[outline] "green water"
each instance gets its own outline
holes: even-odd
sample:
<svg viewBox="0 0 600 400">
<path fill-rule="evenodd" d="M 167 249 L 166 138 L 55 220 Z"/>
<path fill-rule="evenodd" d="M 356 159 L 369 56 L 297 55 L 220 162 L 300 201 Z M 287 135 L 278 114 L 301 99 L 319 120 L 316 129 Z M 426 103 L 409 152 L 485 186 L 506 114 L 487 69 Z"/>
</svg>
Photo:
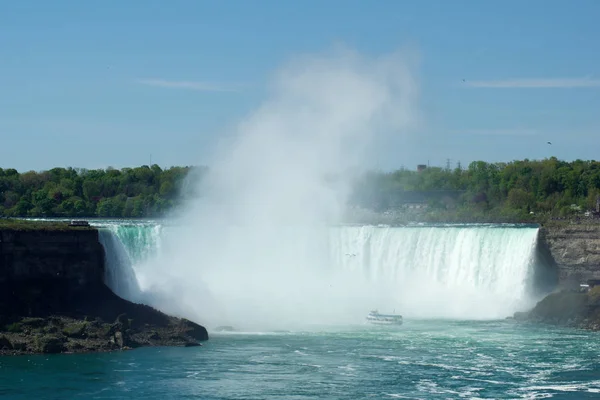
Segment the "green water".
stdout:
<svg viewBox="0 0 600 400">
<path fill-rule="evenodd" d="M 479 398 L 563 398 L 573 399 L 600 398 L 600 335 L 590 332 L 519 324 L 509 321 L 484 322 L 408 321 L 400 328 L 371 328 L 365 326 L 309 332 L 214 334 L 201 348 L 149 348 L 105 354 L 0 357 L 0 399 L 10 399 L 292 399 Z"/>
</svg>

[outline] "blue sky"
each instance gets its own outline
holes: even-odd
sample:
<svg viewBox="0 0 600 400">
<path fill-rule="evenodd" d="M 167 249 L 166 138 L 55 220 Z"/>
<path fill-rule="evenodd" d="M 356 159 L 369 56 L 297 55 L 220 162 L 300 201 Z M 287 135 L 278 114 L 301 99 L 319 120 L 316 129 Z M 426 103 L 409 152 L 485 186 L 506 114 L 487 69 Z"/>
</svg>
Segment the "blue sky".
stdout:
<svg viewBox="0 0 600 400">
<path fill-rule="evenodd" d="M 65 166 L 90 168 L 135 166 L 152 162 L 163 166 L 205 164 L 216 140 L 265 99 L 265 85 L 272 73 L 293 55 L 326 51 L 339 42 L 369 56 L 385 53 L 407 46 L 419 53 L 419 108 L 424 124 L 418 131 L 402 134 L 394 144 L 381 149 L 376 165 L 387 170 L 429 161 L 433 165 L 444 165 L 447 158 L 466 164 L 472 160 L 503 161 L 524 158 L 600 159 L 600 24 L 600 2 L 592 0 L 568 1 L 324 1 L 114 1 L 92 2 L 56 0 L 52 2 L 19 0 L 0 4 L 0 167 L 23 171 Z"/>
</svg>

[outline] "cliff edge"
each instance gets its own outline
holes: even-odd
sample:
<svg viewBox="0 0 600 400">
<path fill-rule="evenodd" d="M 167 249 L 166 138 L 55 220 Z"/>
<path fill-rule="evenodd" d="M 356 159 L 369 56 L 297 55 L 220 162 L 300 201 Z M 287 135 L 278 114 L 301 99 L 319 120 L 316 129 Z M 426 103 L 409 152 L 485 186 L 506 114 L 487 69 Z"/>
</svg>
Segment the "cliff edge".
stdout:
<svg viewBox="0 0 600 400">
<path fill-rule="evenodd" d="M 196 346 L 209 337 L 205 328 L 188 320 L 172 317 L 145 305 L 131 303 L 115 295 L 104 283 L 104 249 L 98 239 L 98 230 L 87 227 L 70 228 L 54 225 L 27 229 L 0 226 L 0 354 L 52 353 L 106 351 L 133 348 L 143 346 Z"/>
<path fill-rule="evenodd" d="M 589 279 L 600 279 L 600 224 L 556 224 L 543 226 L 540 233 L 553 259 L 557 263 L 559 274 L 559 282 L 562 287 L 578 287 L 579 284 L 585 282 Z"/>
</svg>

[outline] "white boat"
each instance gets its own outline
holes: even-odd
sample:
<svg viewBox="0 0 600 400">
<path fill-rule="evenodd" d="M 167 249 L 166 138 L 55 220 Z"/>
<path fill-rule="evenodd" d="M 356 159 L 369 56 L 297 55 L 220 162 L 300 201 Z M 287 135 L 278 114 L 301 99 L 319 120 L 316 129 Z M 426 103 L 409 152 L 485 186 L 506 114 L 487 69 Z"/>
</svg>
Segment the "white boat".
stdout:
<svg viewBox="0 0 600 400">
<path fill-rule="evenodd" d="M 369 312 L 366 318 L 367 322 L 372 324 L 379 325 L 402 325 L 403 319 L 401 315 L 397 314 L 381 314 L 376 310 Z"/>
</svg>

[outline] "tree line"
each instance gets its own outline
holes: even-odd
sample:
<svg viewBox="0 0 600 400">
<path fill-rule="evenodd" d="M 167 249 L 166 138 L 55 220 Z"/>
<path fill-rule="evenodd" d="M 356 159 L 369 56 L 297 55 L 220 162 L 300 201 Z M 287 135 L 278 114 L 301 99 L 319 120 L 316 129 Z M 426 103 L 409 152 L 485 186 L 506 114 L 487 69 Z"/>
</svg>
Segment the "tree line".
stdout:
<svg viewBox="0 0 600 400">
<path fill-rule="evenodd" d="M 421 171 L 400 170 L 388 173 L 372 172 L 367 174 L 357 183 L 354 200 L 356 204 L 380 210 L 390 209 L 394 200 L 414 191 L 422 191 L 430 194 L 441 193 L 441 196 L 429 195 L 427 212 L 422 219 L 443 220 L 494 220 L 519 221 L 537 221 L 550 218 L 568 217 L 596 209 L 596 203 L 600 193 L 600 162 L 579 160 L 568 162 L 553 157 L 542 160 L 521 160 L 505 163 L 489 163 L 481 161 L 472 162 L 467 168 L 427 168 Z"/>
<path fill-rule="evenodd" d="M 427 211 L 419 217 L 424 219 L 457 221 L 490 220 L 524 221 L 552 217 L 564 217 L 587 210 L 595 210 L 597 200 L 600 195 L 600 162 L 578 160 L 570 162 L 562 161 L 553 157 L 545 160 L 522 160 L 505 163 L 472 162 L 467 168 L 458 167 L 453 169 L 433 167 L 418 171 L 403 169 L 391 172 L 369 172 L 356 179 L 349 204 L 381 212 L 400 208 L 415 193 L 424 194 L 418 201 L 427 203 Z M 68 168 L 56 168 L 46 171 L 20 173 L 13 169 L 0 169 L 0 217 L 160 217 L 174 207 L 185 197 L 193 194 L 194 187 L 189 182 L 196 182 L 209 170 L 205 167 L 174 167 L 163 169 L 156 165 L 133 168 L 92 170 Z M 192 179 L 186 179 L 193 173 L 198 174 Z"/>
<path fill-rule="evenodd" d="M 0 216 L 9 217 L 152 217 L 160 216 L 176 205 L 186 188 L 186 177 L 193 171 L 203 173 L 205 169 L 197 167 L 172 167 L 164 170 L 157 165 L 117 169 L 112 168 L 91 170 L 70 168 L 56 168 L 40 172 L 32 171 L 20 173 L 14 169 L 0 169 Z"/>
</svg>

